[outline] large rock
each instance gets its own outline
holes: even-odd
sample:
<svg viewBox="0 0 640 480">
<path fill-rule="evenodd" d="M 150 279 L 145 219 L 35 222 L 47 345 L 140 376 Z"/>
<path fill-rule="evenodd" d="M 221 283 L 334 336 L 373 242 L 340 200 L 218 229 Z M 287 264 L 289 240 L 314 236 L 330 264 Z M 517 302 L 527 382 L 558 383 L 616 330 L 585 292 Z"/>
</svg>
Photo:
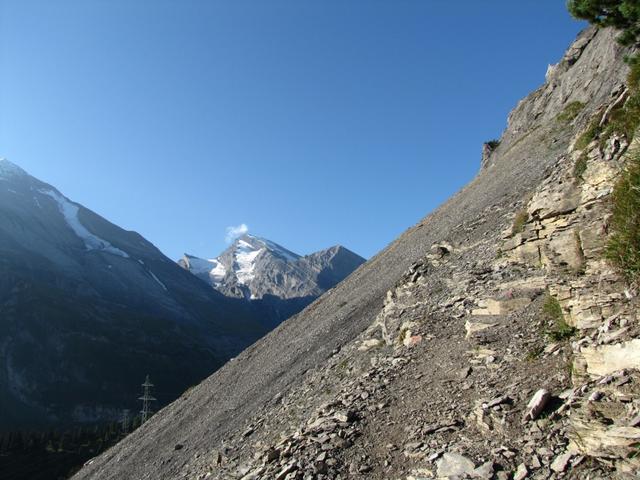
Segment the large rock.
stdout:
<svg viewBox="0 0 640 480">
<path fill-rule="evenodd" d="M 625 369 L 640 369 L 640 339 L 634 339 L 623 343 L 581 348 L 579 352 L 579 357 L 576 362 L 583 370 L 582 371 L 595 378 L 604 376 Z"/>
<path fill-rule="evenodd" d="M 570 432 L 571 448 L 581 454 L 597 458 L 614 459 L 625 459 L 636 468 L 640 468 L 640 460 L 632 457 L 637 451 L 637 446 L 640 441 L 640 428 L 616 425 L 607 425 L 600 422 L 583 418 L 574 418 Z"/>
<path fill-rule="evenodd" d="M 506 315 L 525 307 L 531 303 L 531 299 L 528 297 L 521 297 L 519 298 L 512 298 L 500 300 L 494 299 L 487 299 L 479 301 L 478 304 L 479 308 L 473 310 L 472 315 L 482 316 L 493 315 Z"/>
<path fill-rule="evenodd" d="M 437 475 L 440 477 L 449 478 L 453 480 L 463 478 L 466 476 L 472 476 L 476 468 L 474 462 L 462 455 L 454 453 L 445 453 L 437 463 Z"/>
</svg>

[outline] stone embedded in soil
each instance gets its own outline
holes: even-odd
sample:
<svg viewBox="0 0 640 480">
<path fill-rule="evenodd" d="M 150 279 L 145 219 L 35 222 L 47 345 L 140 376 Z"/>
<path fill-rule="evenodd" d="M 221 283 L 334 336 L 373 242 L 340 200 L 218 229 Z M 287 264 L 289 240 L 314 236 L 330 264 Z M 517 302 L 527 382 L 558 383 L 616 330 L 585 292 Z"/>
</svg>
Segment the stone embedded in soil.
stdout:
<svg viewBox="0 0 640 480">
<path fill-rule="evenodd" d="M 524 416 L 524 420 L 535 420 L 540 414 L 544 409 L 551 397 L 551 394 L 545 389 L 541 389 L 536 392 L 527 405 L 526 412 Z"/>
<path fill-rule="evenodd" d="M 474 462 L 462 455 L 454 453 L 445 453 L 437 463 L 437 473 L 439 477 L 448 477 L 452 478 L 468 476 L 472 475 L 476 468 Z"/>
</svg>

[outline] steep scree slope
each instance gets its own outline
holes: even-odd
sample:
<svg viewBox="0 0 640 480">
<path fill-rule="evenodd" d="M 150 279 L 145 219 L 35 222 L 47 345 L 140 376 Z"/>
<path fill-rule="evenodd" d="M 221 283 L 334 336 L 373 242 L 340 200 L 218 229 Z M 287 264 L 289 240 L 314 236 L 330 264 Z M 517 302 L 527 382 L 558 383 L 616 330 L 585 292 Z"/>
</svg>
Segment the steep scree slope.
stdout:
<svg viewBox="0 0 640 480">
<path fill-rule="evenodd" d="M 499 252 L 517 210 L 528 207 L 529 199 L 554 170 L 564 167 L 570 142 L 591 116 L 618 96 L 626 75 L 622 52 L 610 30 L 586 29 L 559 63 L 549 70 L 546 83 L 516 106 L 499 146 L 485 159 L 480 174 L 454 197 L 409 230 L 334 289 L 234 359 L 192 391 L 187 393 L 118 445 L 91 462 L 75 478 L 109 479 L 204 478 L 420 478 L 473 475 L 477 478 L 506 478 L 515 470 L 518 479 L 537 468 L 539 479 L 565 474 L 572 456 L 563 454 L 566 442 L 562 424 L 545 432 L 546 419 L 522 425 L 522 416 L 536 417 L 537 411 L 527 412 L 527 402 L 540 386 L 555 392 L 569 385 L 567 346 L 541 351 L 540 315 L 546 278 L 541 267 L 502 261 Z M 585 103 L 576 118 L 566 124 L 556 119 L 566 106 L 577 101 Z M 575 462 L 577 468 L 591 468 L 589 461 Z"/>
</svg>

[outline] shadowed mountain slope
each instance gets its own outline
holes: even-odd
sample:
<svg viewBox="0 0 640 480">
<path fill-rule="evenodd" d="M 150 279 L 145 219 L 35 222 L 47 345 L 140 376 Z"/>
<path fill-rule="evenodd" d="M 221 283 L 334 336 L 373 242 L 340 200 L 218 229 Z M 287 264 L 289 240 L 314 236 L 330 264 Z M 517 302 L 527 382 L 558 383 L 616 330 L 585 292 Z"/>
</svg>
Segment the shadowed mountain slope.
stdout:
<svg viewBox="0 0 640 480">
<path fill-rule="evenodd" d="M 199 381 L 266 332 L 249 306 L 214 291 L 163 255 L 157 248 L 137 233 L 124 230 L 64 196 L 52 186 L 38 180 L 6 160 L 0 160 L 0 341 L 2 364 L 0 371 L 0 428 L 21 428 L 118 419 L 123 409 L 135 409 L 141 381 L 148 372 L 156 382 L 160 404 L 168 403 L 190 386 Z"/>
</svg>

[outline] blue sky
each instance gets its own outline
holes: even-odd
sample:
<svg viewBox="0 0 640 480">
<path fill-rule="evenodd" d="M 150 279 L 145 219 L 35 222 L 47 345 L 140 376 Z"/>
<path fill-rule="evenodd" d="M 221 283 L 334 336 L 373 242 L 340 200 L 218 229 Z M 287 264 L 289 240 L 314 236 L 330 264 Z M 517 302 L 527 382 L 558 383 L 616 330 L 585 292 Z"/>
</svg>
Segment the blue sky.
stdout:
<svg viewBox="0 0 640 480">
<path fill-rule="evenodd" d="M 468 182 L 478 170 L 482 142 L 499 136 L 515 103 L 543 82 L 547 64 L 556 62 L 583 25 L 568 17 L 562 0 L 461 0 L 457 2 L 429 0 L 0 0 L 0 154 L 122 227 L 140 232 L 173 259 L 185 252 L 211 257 L 225 248 L 226 228 L 245 223 L 252 233 L 266 237 L 302 254 L 340 243 L 369 258 Z"/>
</svg>

